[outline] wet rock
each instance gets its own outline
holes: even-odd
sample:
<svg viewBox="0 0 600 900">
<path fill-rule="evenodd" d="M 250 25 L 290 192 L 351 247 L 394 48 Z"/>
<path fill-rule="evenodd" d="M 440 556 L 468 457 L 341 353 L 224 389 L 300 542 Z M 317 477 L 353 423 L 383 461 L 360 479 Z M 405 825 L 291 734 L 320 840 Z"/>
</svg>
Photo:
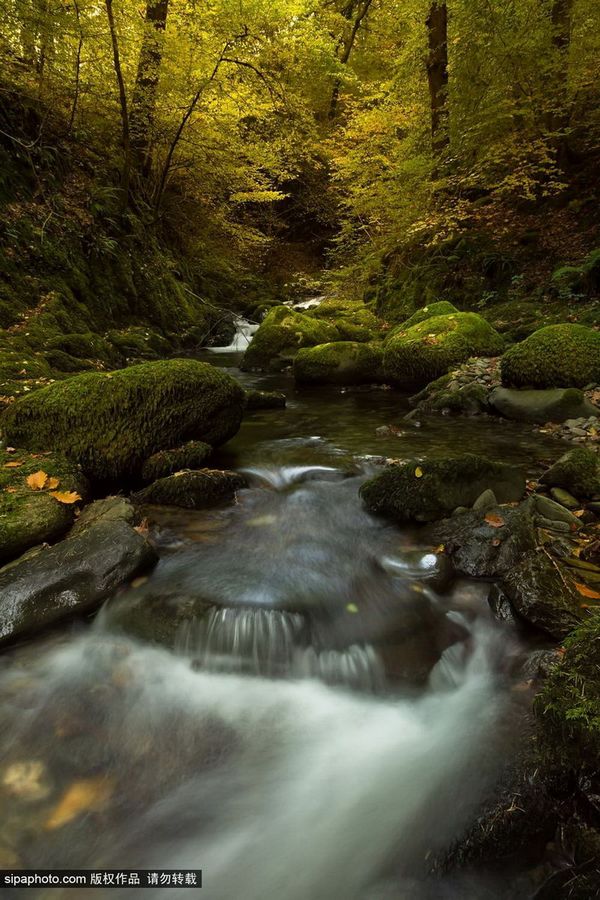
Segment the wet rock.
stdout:
<svg viewBox="0 0 600 900">
<path fill-rule="evenodd" d="M 93 502 L 84 509 L 76 521 L 70 534 L 75 534 L 100 521 L 124 522 L 132 526 L 136 520 L 136 511 L 130 500 L 121 496 L 112 496 Z"/>
<path fill-rule="evenodd" d="M 428 534 L 433 541 L 443 543 L 457 570 L 469 576 L 493 578 L 499 577 L 510 571 L 517 563 L 523 553 L 536 547 L 536 534 L 530 503 L 525 503 L 516 508 L 497 507 L 492 513 L 492 525 L 482 511 L 467 511 L 462 514 L 437 523 Z M 497 528 L 498 522 L 505 523 Z"/>
<path fill-rule="evenodd" d="M 472 508 L 477 511 L 484 512 L 484 513 L 494 508 L 498 505 L 498 501 L 493 491 L 489 489 L 487 489 L 480 495 L 474 503 Z"/>
<path fill-rule="evenodd" d="M 20 559 L 0 570 L 0 644 L 6 644 L 70 617 L 94 611 L 117 587 L 153 564 L 157 560 L 154 551 L 141 534 L 124 522 L 107 520 L 93 523 L 53 547 L 43 548 L 33 556 Z"/>
<path fill-rule="evenodd" d="M 382 472 L 363 484 L 360 494 L 370 512 L 388 515 L 399 521 L 433 521 L 448 515 L 459 506 L 471 506 L 485 490 L 491 489 L 501 503 L 520 500 L 525 490 L 525 475 L 519 468 L 502 463 L 498 463 L 479 456 L 467 455 L 422 461 L 414 460 L 405 463 L 388 465 Z"/>
<path fill-rule="evenodd" d="M 507 625 L 516 625 L 516 620 L 515 615 L 509 600 L 501 589 L 497 585 L 493 585 L 489 592 L 488 599 L 489 605 L 496 620 Z"/>
<path fill-rule="evenodd" d="M 581 447 L 568 451 L 541 476 L 540 483 L 553 487 L 563 488 L 577 497 L 584 498 L 590 498 L 600 491 L 600 454 L 590 449 Z"/>
<path fill-rule="evenodd" d="M 284 393 L 276 391 L 268 391 L 252 389 L 246 389 L 245 394 L 245 403 L 246 409 L 251 410 L 285 408 L 287 400 Z"/>
<path fill-rule="evenodd" d="M 31 547 L 60 538 L 73 523 L 77 505 L 61 503 L 51 495 L 51 490 L 75 492 L 85 499 L 90 489 L 79 468 L 60 454 L 32 454 L 24 450 L 16 450 L 10 453 L 2 449 L 0 453 L 0 563 L 17 557 Z M 47 484 L 39 489 L 32 488 L 27 482 L 28 477 L 39 472 L 47 474 Z"/>
<path fill-rule="evenodd" d="M 580 502 L 567 491 L 561 488 L 552 487 L 550 491 L 551 495 L 555 502 L 559 503 L 560 505 L 569 510 L 576 510 L 580 508 Z"/>
<path fill-rule="evenodd" d="M 158 591 L 150 586 L 145 588 L 130 591 L 113 598 L 103 611 L 103 624 L 113 631 L 121 631 L 133 637 L 146 642 L 159 644 L 173 650 L 182 629 L 195 622 L 200 622 L 213 606 L 199 597 L 182 595 L 178 592 Z"/>
<path fill-rule="evenodd" d="M 589 416 L 598 414 L 599 410 L 585 398 L 583 391 L 573 388 L 561 388 L 541 390 L 521 390 L 498 387 L 490 395 L 489 400 L 495 411 L 509 419 L 540 424 L 548 422 L 562 422 L 577 417 L 583 417 L 582 421 Z"/>
<path fill-rule="evenodd" d="M 375 383 L 383 380 L 382 369 L 383 350 L 381 343 L 363 343 L 348 341 L 338 341 L 300 350 L 294 361 L 294 375 L 296 382 L 304 384 L 332 384 L 353 385 Z"/>
<path fill-rule="evenodd" d="M 532 500 L 535 511 L 538 516 L 550 521 L 555 522 L 563 523 L 567 525 L 567 530 L 578 530 L 581 526 L 580 520 L 562 505 L 551 499 L 540 495 L 533 495 Z"/>
<path fill-rule="evenodd" d="M 290 363 L 300 348 L 313 346 L 340 339 L 340 334 L 336 327 L 324 320 L 317 320 L 309 315 L 294 311 L 285 306 L 278 306 L 269 311 L 256 333 L 243 358 L 242 368 L 246 370 L 259 369 L 279 370 Z"/>
<path fill-rule="evenodd" d="M 554 638 L 560 640 L 567 636 L 583 619 L 585 612 L 581 607 L 580 598 L 562 575 L 557 563 L 544 552 L 538 549 L 525 553 L 517 564 L 504 575 L 502 587 L 519 617 L 535 627 L 544 631 Z"/>
<path fill-rule="evenodd" d="M 173 475 L 160 479 L 134 495 L 135 501 L 140 504 L 170 505 L 190 509 L 203 509 L 222 501 L 234 499 L 236 491 L 247 486 L 247 481 L 243 476 L 235 472 L 205 469 L 178 472 Z"/>
<path fill-rule="evenodd" d="M 213 448 L 207 443 L 200 441 L 189 441 L 174 449 L 160 451 L 154 454 L 144 462 L 141 473 L 142 479 L 146 482 L 151 482 L 185 469 L 195 469 L 200 468 L 213 452 Z"/>
<path fill-rule="evenodd" d="M 533 651 L 529 653 L 521 668 L 521 673 L 524 679 L 535 681 L 541 681 L 548 677 L 554 667 L 560 662 L 560 657 L 557 653 L 556 649 L 542 649 Z"/>
</svg>

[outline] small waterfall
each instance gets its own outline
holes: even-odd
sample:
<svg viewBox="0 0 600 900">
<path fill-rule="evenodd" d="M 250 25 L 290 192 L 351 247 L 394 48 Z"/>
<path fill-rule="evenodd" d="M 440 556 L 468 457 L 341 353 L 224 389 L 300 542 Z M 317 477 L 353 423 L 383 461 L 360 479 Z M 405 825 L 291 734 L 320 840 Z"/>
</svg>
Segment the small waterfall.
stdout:
<svg viewBox="0 0 600 900">
<path fill-rule="evenodd" d="M 226 353 L 238 353 L 246 351 L 251 341 L 254 334 L 259 326 L 244 319 L 240 318 L 235 320 L 236 331 L 230 344 L 226 346 L 210 347 L 205 348 L 211 352 Z"/>
<path fill-rule="evenodd" d="M 365 692 L 380 693 L 385 688 L 385 675 L 383 665 L 372 645 L 352 645 L 342 650 L 325 650 L 317 651 L 312 646 L 296 653 L 293 672 L 299 676 L 316 678 L 330 685 L 341 685 Z"/>
</svg>

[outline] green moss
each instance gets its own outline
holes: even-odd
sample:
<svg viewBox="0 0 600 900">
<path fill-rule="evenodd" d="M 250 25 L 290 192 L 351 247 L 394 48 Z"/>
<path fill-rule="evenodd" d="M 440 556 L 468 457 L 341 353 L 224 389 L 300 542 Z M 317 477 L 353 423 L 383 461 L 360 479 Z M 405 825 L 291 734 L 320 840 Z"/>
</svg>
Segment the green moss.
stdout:
<svg viewBox="0 0 600 900">
<path fill-rule="evenodd" d="M 592 614 L 587 622 L 576 629 L 564 643 L 565 652 L 560 662 L 552 670 L 536 700 L 535 709 L 542 726 L 541 736 L 550 747 L 552 752 L 571 768 L 578 768 L 582 762 L 592 766 L 600 755 L 600 670 L 597 663 L 600 658 L 600 616 Z"/>
<path fill-rule="evenodd" d="M 469 454 L 461 456 L 423 461 L 415 460 L 387 466 L 382 472 L 363 484 L 360 494 L 370 512 L 392 516 L 397 521 L 432 521 L 448 515 L 459 506 L 470 507 L 485 489 L 492 489 L 500 503 L 520 500 L 525 490 L 525 476 L 518 468 Z"/>
<path fill-rule="evenodd" d="M 592 382 L 600 382 L 600 333 L 582 325 L 560 324 L 545 327 L 535 332 L 524 341 L 510 348 L 502 357 L 501 366 L 502 382 L 508 386 L 545 388 L 554 387 L 583 387 Z"/>
<path fill-rule="evenodd" d="M 345 341 L 328 343 L 300 350 L 294 361 L 294 377 L 298 383 L 347 384 L 375 383 L 382 380 L 382 368 L 383 350 L 381 344 L 369 344 Z"/>
<path fill-rule="evenodd" d="M 208 364 L 192 360 L 177 359 L 143 364 L 109 373 L 85 373 L 51 385 L 15 402 L 5 412 L 1 423 L 6 440 L 36 450 L 57 449 L 78 462 L 89 476 L 101 480 L 137 475 L 145 461 L 155 452 L 178 445 L 187 439 L 198 438 L 216 446 L 230 438 L 238 430 L 243 411 L 244 393 L 238 383 L 230 376 Z"/>
<path fill-rule="evenodd" d="M 407 329 L 396 332 L 387 339 L 384 345 L 384 372 L 387 378 L 397 385 L 410 388 L 423 385 L 445 374 L 449 367 L 463 362 L 472 356 L 497 356 L 505 346 L 503 340 L 484 318 L 474 313 L 455 313 L 427 319 Z"/>
<path fill-rule="evenodd" d="M 171 342 L 151 329 L 139 326 L 141 327 L 132 327 L 119 331 L 110 331 L 107 335 L 107 341 L 123 356 L 127 358 L 148 358 L 155 359 L 159 357 L 168 355 L 173 349 Z"/>
<path fill-rule="evenodd" d="M 236 491 L 248 485 L 244 477 L 234 472 L 205 469 L 195 471 L 184 471 L 158 480 L 135 495 L 136 501 L 143 504 L 171 505 L 189 509 L 200 509 L 209 507 L 221 501 L 234 499 Z"/>
<path fill-rule="evenodd" d="M 600 493 L 600 455 L 592 449 L 580 447 L 570 450 L 565 454 L 541 476 L 540 481 L 550 486 L 562 488 L 579 498 L 590 498 Z"/>
<path fill-rule="evenodd" d="M 84 499 L 88 494 L 88 486 L 80 471 L 61 454 L 46 454 L 33 456 L 25 450 L 17 450 L 11 454 L 0 449 L 0 560 L 4 562 L 19 555 L 35 545 L 57 539 L 74 523 L 74 505 L 62 504 L 50 495 L 50 488 L 35 491 L 27 484 L 26 477 L 40 470 L 58 480 L 57 491 L 77 491 Z M 12 467 L 15 462 L 21 463 L 18 467 Z"/>
<path fill-rule="evenodd" d="M 416 311 L 409 319 L 402 323 L 398 330 L 406 330 L 417 324 L 437 316 L 454 314 L 460 311 L 451 303 L 447 301 L 437 301 L 426 306 Z"/>
<path fill-rule="evenodd" d="M 108 342 L 98 335 L 91 332 L 76 334 L 65 334 L 50 339 L 47 344 L 49 349 L 59 351 L 81 360 L 97 360 L 108 363 L 116 361 L 115 351 Z"/>
<path fill-rule="evenodd" d="M 189 441 L 178 448 L 160 451 L 154 454 L 144 462 L 141 474 L 144 481 L 151 482 L 163 478 L 181 470 L 200 468 L 214 450 L 210 445 L 201 441 Z"/>
<path fill-rule="evenodd" d="M 324 300 L 317 308 L 307 313 L 316 318 L 326 320 L 332 325 L 336 327 L 341 338 L 350 341 L 370 341 L 377 336 L 380 329 L 380 324 L 376 316 L 362 302 L 334 299 Z"/>
<path fill-rule="evenodd" d="M 337 329 L 329 323 L 295 311 L 280 305 L 270 311 L 257 331 L 244 357 L 242 369 L 261 368 L 277 368 L 291 361 L 299 349 L 336 340 L 339 336 Z"/>
<path fill-rule="evenodd" d="M 53 370 L 62 373 L 72 374 L 91 370 L 97 367 L 90 360 L 77 358 L 61 350 L 56 349 L 45 352 L 44 357 Z"/>
<path fill-rule="evenodd" d="M 595 294 L 600 290 L 600 248 L 594 250 L 578 265 L 569 265 L 561 266 L 552 273 L 551 285 L 560 296 L 569 297 L 576 295 Z"/>
</svg>

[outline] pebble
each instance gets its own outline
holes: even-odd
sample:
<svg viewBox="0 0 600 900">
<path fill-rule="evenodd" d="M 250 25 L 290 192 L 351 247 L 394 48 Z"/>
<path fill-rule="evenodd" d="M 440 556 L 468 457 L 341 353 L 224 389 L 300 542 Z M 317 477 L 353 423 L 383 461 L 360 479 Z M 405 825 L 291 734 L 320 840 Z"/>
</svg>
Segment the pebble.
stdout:
<svg viewBox="0 0 600 900">
<path fill-rule="evenodd" d="M 542 516 L 535 516 L 535 524 L 542 529 L 565 533 L 569 533 L 571 529 L 569 524 L 563 521 L 548 519 Z"/>
<path fill-rule="evenodd" d="M 569 510 L 573 510 L 580 509 L 581 505 L 577 499 L 567 491 L 561 488 L 553 487 L 550 491 L 553 500 L 562 506 Z"/>
<path fill-rule="evenodd" d="M 536 511 L 543 517 L 550 520 L 564 522 L 570 527 L 575 526 L 579 528 L 581 523 L 578 518 L 571 513 L 568 509 L 551 499 L 543 496 L 535 496 L 535 505 Z"/>
</svg>

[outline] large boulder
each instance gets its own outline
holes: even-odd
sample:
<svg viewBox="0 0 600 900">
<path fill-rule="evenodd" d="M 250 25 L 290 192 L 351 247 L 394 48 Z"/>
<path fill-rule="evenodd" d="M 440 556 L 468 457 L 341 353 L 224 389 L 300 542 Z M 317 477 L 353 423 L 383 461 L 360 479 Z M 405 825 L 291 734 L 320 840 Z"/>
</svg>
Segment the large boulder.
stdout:
<svg viewBox="0 0 600 900">
<path fill-rule="evenodd" d="M 502 381 L 506 386 L 543 388 L 558 387 L 585 387 L 588 383 L 600 382 L 600 333 L 582 325 L 568 324 L 546 326 L 536 331 L 525 340 L 508 349 L 502 357 L 501 366 Z"/>
<path fill-rule="evenodd" d="M 562 488 L 578 498 L 590 498 L 600 493 L 600 454 L 588 448 L 574 448 L 560 457 L 558 461 L 542 474 L 540 482 L 551 487 Z"/>
<path fill-rule="evenodd" d="M 434 302 L 423 307 L 414 312 L 408 319 L 395 328 L 393 334 L 401 331 L 405 331 L 415 325 L 427 320 L 438 316 L 455 314 L 460 312 L 451 302 L 443 300 Z"/>
<path fill-rule="evenodd" d="M 60 454 L 50 453 L 33 455 L 21 449 L 10 453 L 3 450 L 0 453 L 0 562 L 7 561 L 19 555 L 35 545 L 56 540 L 64 534 L 73 523 L 77 503 L 69 501 L 87 497 L 88 485 L 79 468 Z M 33 477 L 32 484 L 27 481 Z"/>
<path fill-rule="evenodd" d="M 206 508 L 222 501 L 234 499 L 236 491 L 247 486 L 246 478 L 235 472 L 204 469 L 195 471 L 182 471 L 156 481 L 135 495 L 135 499 L 138 503 L 160 505 L 169 505 L 192 509 Z"/>
<path fill-rule="evenodd" d="M 193 360 L 174 359 L 147 363 L 109 373 L 86 373 L 48 386 L 12 404 L 4 414 L 2 424 L 5 437 L 9 442 L 36 450 L 59 450 L 80 464 L 85 473 L 95 480 L 112 480 L 139 475 L 144 462 L 157 451 L 177 446 L 187 439 L 199 439 L 214 446 L 227 440 L 237 432 L 243 415 L 244 393 L 241 387 L 231 376 L 208 364 Z"/>
<path fill-rule="evenodd" d="M 347 341 L 370 341 L 374 339 L 380 330 L 380 323 L 374 313 L 361 302 L 348 300 L 330 299 L 324 301 L 308 314 L 315 318 L 325 320 L 337 328 L 341 339 Z"/>
<path fill-rule="evenodd" d="M 525 475 L 521 470 L 508 464 L 495 462 L 476 455 L 466 454 L 461 456 L 421 461 L 415 460 L 387 466 L 382 472 L 363 484 L 360 494 L 370 512 L 388 515 L 399 521 L 434 521 L 450 514 L 458 507 L 470 507 L 486 489 L 491 489 L 499 503 L 519 501 L 525 492 Z"/>
<path fill-rule="evenodd" d="M 570 419 L 600 415 L 600 410 L 587 400 L 582 391 L 576 388 L 558 388 L 541 390 L 513 389 L 498 386 L 490 393 L 489 402 L 497 413 L 511 420 L 543 424 L 550 421 L 560 423 Z"/>
<path fill-rule="evenodd" d="M 463 362 L 472 356 L 494 356 L 500 354 L 504 347 L 504 340 L 485 319 L 474 313 L 454 313 L 429 318 L 406 329 L 396 330 L 386 341 L 384 347 L 384 373 L 387 379 L 400 387 L 411 388 L 420 387 L 445 374 L 449 367 Z"/>
<path fill-rule="evenodd" d="M 244 356 L 242 363 L 242 369 L 265 369 L 276 370 L 290 364 L 299 349 L 337 340 L 340 336 L 336 327 L 328 322 L 293 310 L 284 306 L 278 306 L 269 312 L 256 332 Z"/>
<path fill-rule="evenodd" d="M 67 618 L 93 611 L 120 585 L 149 567 L 156 561 L 155 553 L 144 537 L 124 521 L 99 520 L 54 546 L 31 551 L 23 557 L 0 570 L 0 645 L 14 641 Z"/>
<path fill-rule="evenodd" d="M 383 350 L 381 344 L 358 343 L 351 341 L 338 341 L 300 350 L 295 359 L 293 368 L 295 380 L 300 383 L 331 384 L 366 384 L 380 382 L 382 378 L 382 368 Z"/>
<path fill-rule="evenodd" d="M 199 469 L 213 452 L 213 448 L 208 444 L 202 441 L 189 441 L 177 448 L 159 451 L 144 462 L 141 473 L 143 480 L 147 482 L 152 482 L 170 475 L 176 472 L 186 469 Z"/>
</svg>

